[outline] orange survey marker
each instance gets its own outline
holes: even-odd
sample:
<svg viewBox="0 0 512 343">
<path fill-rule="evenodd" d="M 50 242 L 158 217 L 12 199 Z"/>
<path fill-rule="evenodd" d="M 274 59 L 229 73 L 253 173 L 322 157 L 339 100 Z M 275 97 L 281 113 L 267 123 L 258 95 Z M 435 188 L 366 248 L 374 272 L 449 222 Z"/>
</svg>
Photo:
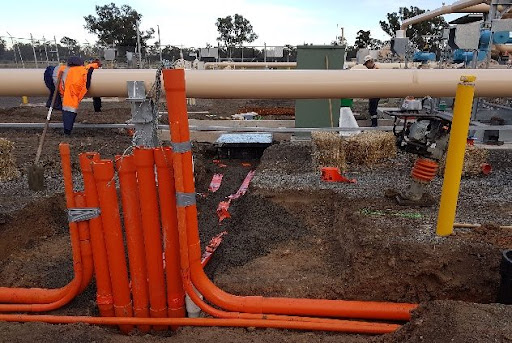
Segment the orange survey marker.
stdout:
<svg viewBox="0 0 512 343">
<path fill-rule="evenodd" d="M 223 176 L 223 174 L 215 174 L 212 179 L 208 189 L 210 192 L 215 193 L 220 187 L 222 182 Z"/>
<path fill-rule="evenodd" d="M 222 241 L 224 236 L 228 234 L 227 231 L 224 231 L 219 234 L 215 236 L 211 239 L 202 256 L 201 261 L 202 266 L 205 267 L 211 258 L 213 254 L 217 249 L 220 245 Z"/>
<path fill-rule="evenodd" d="M 321 175 L 322 181 L 331 182 L 355 183 L 357 183 L 357 179 L 349 179 L 342 175 L 340 172 L 339 168 L 335 167 L 323 167 L 321 170 Z"/>
</svg>

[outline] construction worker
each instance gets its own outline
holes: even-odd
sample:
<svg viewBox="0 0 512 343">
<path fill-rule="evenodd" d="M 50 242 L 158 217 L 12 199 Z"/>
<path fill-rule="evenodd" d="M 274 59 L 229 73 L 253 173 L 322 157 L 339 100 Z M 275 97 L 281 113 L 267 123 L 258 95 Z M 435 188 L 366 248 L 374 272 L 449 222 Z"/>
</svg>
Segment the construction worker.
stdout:
<svg viewBox="0 0 512 343">
<path fill-rule="evenodd" d="M 93 97 L 93 103 L 94 111 L 97 112 L 101 112 L 102 103 L 101 101 L 101 97 Z M 86 65 L 86 68 L 97 69 L 101 68 L 102 66 L 102 64 L 100 60 L 99 59 L 95 59 L 90 63 Z"/>
<path fill-rule="evenodd" d="M 378 98 L 370 98 L 369 101 L 369 112 L 371 120 L 371 126 L 373 127 L 377 127 L 378 125 L 378 111 L 377 113 L 378 106 L 380 99 Z M 372 56 L 370 55 L 369 55 L 364 58 L 364 63 L 363 65 L 368 69 L 379 69 L 376 65 L 374 60 Z"/>
<path fill-rule="evenodd" d="M 57 82 L 57 77 L 60 71 L 61 74 L 66 66 L 60 64 L 57 66 L 49 66 L 45 69 L 44 76 L 44 80 L 45 84 L 50 92 L 49 96 L 46 103 L 46 108 L 50 108 L 54 92 L 56 88 L 55 86 Z M 58 110 L 62 110 L 62 100 L 59 91 L 56 96 L 55 102 L 52 109 Z"/>
<path fill-rule="evenodd" d="M 56 87 L 59 91 L 62 98 L 62 116 L 64 128 L 64 134 L 70 135 L 76 118 L 78 108 L 81 101 L 87 92 L 90 84 L 92 73 L 94 69 L 85 67 L 83 59 L 79 57 L 73 56 L 68 58 L 67 65 L 54 68 L 53 76 L 54 82 L 57 83 L 58 73 L 62 71 L 62 77 L 60 85 L 56 85 Z"/>
</svg>

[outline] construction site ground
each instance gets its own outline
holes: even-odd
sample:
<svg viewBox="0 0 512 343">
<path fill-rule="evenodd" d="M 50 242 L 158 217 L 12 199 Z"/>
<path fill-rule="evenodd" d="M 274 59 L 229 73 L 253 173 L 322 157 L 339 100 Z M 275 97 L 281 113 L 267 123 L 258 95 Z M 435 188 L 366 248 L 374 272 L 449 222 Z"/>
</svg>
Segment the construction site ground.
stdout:
<svg viewBox="0 0 512 343">
<path fill-rule="evenodd" d="M 0 342 L 241 342 L 512 342 L 512 307 L 495 303 L 500 280 L 499 267 L 502 250 L 512 247 L 512 230 L 500 229 L 498 225 L 510 225 L 512 220 L 512 150 L 490 150 L 491 176 L 463 178 L 456 221 L 483 224 L 479 229 L 457 229 L 452 237 L 440 238 L 435 235 L 437 205 L 431 208 L 400 207 L 383 195 L 391 187 L 402 191 L 408 183 L 414 157 L 400 153 L 397 158 L 372 167 L 349 166 L 348 176 L 357 179 L 357 184 L 323 183 L 312 165 L 310 142 L 283 142 L 267 148 L 261 160 L 221 160 L 225 167 L 213 162 L 217 153 L 212 145 L 194 144 L 197 192 L 207 195 L 198 199 L 200 234 L 203 247 L 214 236 L 225 229 L 229 233 L 205 270 L 219 287 L 233 294 L 421 303 L 410 322 L 394 333 L 382 336 L 372 336 L 265 329 L 182 328 L 175 332 L 121 335 L 117 328 L 82 325 L 65 325 L 0 323 Z M 22 175 L 19 179 L 0 184 L 0 285 L 8 287 L 61 287 L 72 279 L 72 265 L 58 149 L 58 144 L 63 141 L 71 143 L 76 189 L 82 188 L 76 156 L 84 151 L 98 151 L 107 159 L 130 148 L 131 138 L 126 130 L 76 130 L 71 137 L 62 136 L 61 130 L 50 130 L 42 157 L 46 178 L 47 190 L 36 194 L 28 189 L 25 168 L 32 163 L 40 130 L 1 129 L 0 136 L 16 143 L 15 158 Z M 227 116 L 244 107 L 291 107 L 290 101 L 198 100 L 190 111 L 207 111 L 212 115 Z M 130 118 L 129 105 L 123 102 L 104 102 L 104 112 L 95 114 L 90 103 L 82 103 L 78 122 L 123 123 Z M 19 99 L 0 99 L 0 122 L 43 122 L 46 112 L 44 107 L 18 107 Z M 51 313 L 59 315 L 98 315 L 95 299 L 95 286 L 93 282 L 86 291 L 65 307 Z M 230 211 L 232 217 L 219 225 L 216 210 L 218 203 L 237 190 L 250 169 L 256 169 L 256 175 L 247 194 L 232 203 Z M 208 186 L 214 173 L 224 173 L 224 179 L 218 193 L 208 193 Z M 438 203 L 443 179 L 437 177 L 430 189 Z M 60 115 L 57 111 L 53 121 L 58 122 Z"/>
</svg>

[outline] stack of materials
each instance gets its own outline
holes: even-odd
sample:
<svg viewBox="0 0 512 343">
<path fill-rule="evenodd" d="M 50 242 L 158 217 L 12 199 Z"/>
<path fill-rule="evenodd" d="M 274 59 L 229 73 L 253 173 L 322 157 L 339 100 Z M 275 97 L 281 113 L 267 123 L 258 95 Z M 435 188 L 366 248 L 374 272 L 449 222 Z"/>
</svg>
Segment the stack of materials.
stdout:
<svg viewBox="0 0 512 343">
<path fill-rule="evenodd" d="M 467 177 L 477 176 L 483 173 L 483 165 L 488 164 L 488 150 L 486 149 L 470 145 L 467 145 L 466 148 L 462 176 Z M 440 164 L 439 175 L 443 175 L 445 167 L 446 161 L 444 157 Z"/>
<path fill-rule="evenodd" d="M 13 153 L 14 148 L 14 144 L 6 139 L 0 138 L 0 182 L 4 182 L 12 180 L 17 178 L 21 175 L 18 169 L 17 170 L 15 159 Z"/>
<path fill-rule="evenodd" d="M 323 167 L 338 167 L 342 173 L 347 170 L 347 163 L 356 165 L 371 166 L 392 158 L 397 157 L 397 151 L 394 134 L 387 132 L 366 132 L 343 138 L 339 134 L 331 132 L 312 132 L 313 154 L 314 167 L 319 170 Z"/>
<path fill-rule="evenodd" d="M 312 151 L 313 159 L 313 164 L 316 170 L 320 170 L 324 167 L 337 167 L 342 172 L 346 171 L 347 167 L 346 162 L 345 147 L 346 141 L 338 133 L 332 132 L 312 132 L 312 143 L 313 147 Z"/>
<path fill-rule="evenodd" d="M 389 132 L 381 132 L 375 131 L 373 132 L 366 132 L 346 138 L 346 158 L 348 163 L 352 163 L 358 165 L 371 166 L 397 156 L 397 152 L 395 136 Z"/>
</svg>

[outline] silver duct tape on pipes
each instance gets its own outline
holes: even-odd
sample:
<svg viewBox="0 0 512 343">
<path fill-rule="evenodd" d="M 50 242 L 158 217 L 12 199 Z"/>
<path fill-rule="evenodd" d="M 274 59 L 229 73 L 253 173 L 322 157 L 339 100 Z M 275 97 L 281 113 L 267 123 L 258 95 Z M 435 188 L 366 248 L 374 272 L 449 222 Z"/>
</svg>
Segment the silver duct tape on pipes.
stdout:
<svg viewBox="0 0 512 343">
<path fill-rule="evenodd" d="M 445 97 L 454 96 L 457 85 L 462 75 L 475 75 L 477 79 L 476 84 L 476 97 L 512 97 L 512 70 L 459 69 L 408 70 L 294 70 L 222 71 L 186 70 L 187 96 L 193 98 L 228 98 L 263 99 L 267 98 L 314 99 L 337 98 L 360 98 L 420 96 Z M 154 82 L 155 70 L 116 69 L 118 70 L 96 70 L 93 75 L 89 96 L 119 97 L 123 98 L 127 96 L 127 81 L 145 81 L 148 92 Z M 43 82 L 42 69 L 0 69 L 0 96 L 44 96 L 49 93 Z"/>
</svg>

